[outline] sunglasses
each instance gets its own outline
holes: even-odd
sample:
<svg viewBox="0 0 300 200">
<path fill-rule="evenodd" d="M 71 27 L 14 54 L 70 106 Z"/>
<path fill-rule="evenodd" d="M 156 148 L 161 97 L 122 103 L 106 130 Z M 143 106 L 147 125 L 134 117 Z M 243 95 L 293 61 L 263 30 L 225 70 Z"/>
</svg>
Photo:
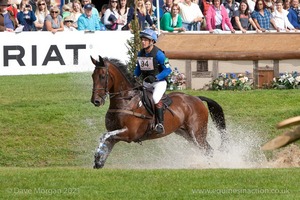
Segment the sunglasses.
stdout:
<svg viewBox="0 0 300 200">
<path fill-rule="evenodd" d="M 111 3 L 118 3 L 118 1 L 111 1 Z"/>
<path fill-rule="evenodd" d="M 51 11 L 51 13 L 56 13 L 57 15 L 58 11 Z"/>
<path fill-rule="evenodd" d="M 73 21 L 68 20 L 64 21 L 68 23 L 69 22 L 73 23 Z"/>
<path fill-rule="evenodd" d="M 38 4 L 38 6 L 45 5 L 45 3 L 40 3 L 42 4 Z"/>
</svg>

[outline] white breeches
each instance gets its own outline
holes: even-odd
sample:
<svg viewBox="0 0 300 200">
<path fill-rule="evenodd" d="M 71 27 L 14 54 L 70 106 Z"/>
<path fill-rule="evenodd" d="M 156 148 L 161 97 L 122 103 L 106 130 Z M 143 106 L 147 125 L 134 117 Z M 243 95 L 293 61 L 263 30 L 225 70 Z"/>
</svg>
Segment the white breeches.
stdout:
<svg viewBox="0 0 300 200">
<path fill-rule="evenodd" d="M 164 80 L 162 81 L 160 81 L 152 83 L 153 84 L 144 81 L 143 84 L 147 89 L 148 90 L 152 91 L 153 93 L 153 100 L 156 105 L 161 99 L 166 90 L 167 86 L 167 82 Z"/>
</svg>

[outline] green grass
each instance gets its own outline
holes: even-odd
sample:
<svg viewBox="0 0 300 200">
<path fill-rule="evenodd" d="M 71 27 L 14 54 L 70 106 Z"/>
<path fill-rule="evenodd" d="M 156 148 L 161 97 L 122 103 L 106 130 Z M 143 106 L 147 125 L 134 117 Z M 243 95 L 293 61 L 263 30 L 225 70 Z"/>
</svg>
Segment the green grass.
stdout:
<svg viewBox="0 0 300 200">
<path fill-rule="evenodd" d="M 145 163 L 150 162 L 149 154 L 154 158 L 165 150 L 156 146 L 165 139 L 144 142 L 143 147 L 136 144 L 118 143 L 109 158 L 106 167 L 101 170 L 92 170 L 93 152 L 98 143 L 99 136 L 105 131 L 104 118 L 108 104 L 101 108 L 95 108 L 90 102 L 92 82 L 90 73 L 68 73 L 70 74 L 50 75 L 5 76 L 0 76 L 0 182 L 0 199 L 138 199 L 254 199 L 294 199 L 299 196 L 299 170 L 295 168 L 287 169 L 194 169 L 186 170 L 182 169 L 174 170 L 162 169 L 150 170 L 120 169 L 128 163 Z M 258 133 L 253 137 L 262 137 L 266 139 L 270 139 L 283 132 L 275 129 L 276 124 L 286 118 L 300 115 L 300 90 L 273 90 L 237 91 L 197 91 L 189 90 L 184 92 L 194 95 L 201 95 L 209 97 L 220 103 L 224 110 L 227 123 L 231 128 L 242 124 L 245 130 Z M 111 163 L 117 160 L 120 166 L 115 166 Z M 175 162 L 182 162 L 179 157 Z M 177 149 L 176 143 L 172 148 Z M 240 134 L 233 130 L 233 134 Z"/>
<path fill-rule="evenodd" d="M 4 177 L 0 179 L 1 187 L 0 194 L 3 199 L 152 199 L 224 199 L 296 199 L 300 196 L 299 182 L 300 171 L 295 169 L 237 169 L 233 170 L 225 169 L 195 170 L 118 170 L 106 169 L 100 170 L 69 168 L 41 168 L 31 169 L 9 168 L 0 168 L 0 173 Z"/>
</svg>

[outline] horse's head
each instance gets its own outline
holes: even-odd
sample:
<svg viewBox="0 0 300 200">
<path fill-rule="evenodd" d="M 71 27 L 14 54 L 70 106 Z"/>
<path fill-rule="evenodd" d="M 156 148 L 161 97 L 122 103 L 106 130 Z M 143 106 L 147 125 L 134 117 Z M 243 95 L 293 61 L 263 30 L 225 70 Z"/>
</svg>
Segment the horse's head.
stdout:
<svg viewBox="0 0 300 200">
<path fill-rule="evenodd" d="M 109 79 L 108 69 L 107 65 L 101 56 L 99 56 L 99 61 L 98 61 L 91 57 L 91 59 L 95 67 L 94 71 L 92 75 L 93 83 L 93 88 L 91 100 L 91 103 L 98 107 L 105 104 L 105 100 L 107 95 L 109 91 L 108 79 Z"/>
</svg>

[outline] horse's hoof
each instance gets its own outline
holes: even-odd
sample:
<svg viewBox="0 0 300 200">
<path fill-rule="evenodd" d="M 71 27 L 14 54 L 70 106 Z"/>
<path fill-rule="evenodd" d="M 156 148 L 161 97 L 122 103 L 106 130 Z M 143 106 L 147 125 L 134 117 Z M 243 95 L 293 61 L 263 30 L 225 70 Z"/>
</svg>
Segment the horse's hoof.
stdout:
<svg viewBox="0 0 300 200">
<path fill-rule="evenodd" d="M 103 168 L 104 165 L 99 164 L 95 164 L 93 167 L 93 169 L 98 169 Z"/>
</svg>

